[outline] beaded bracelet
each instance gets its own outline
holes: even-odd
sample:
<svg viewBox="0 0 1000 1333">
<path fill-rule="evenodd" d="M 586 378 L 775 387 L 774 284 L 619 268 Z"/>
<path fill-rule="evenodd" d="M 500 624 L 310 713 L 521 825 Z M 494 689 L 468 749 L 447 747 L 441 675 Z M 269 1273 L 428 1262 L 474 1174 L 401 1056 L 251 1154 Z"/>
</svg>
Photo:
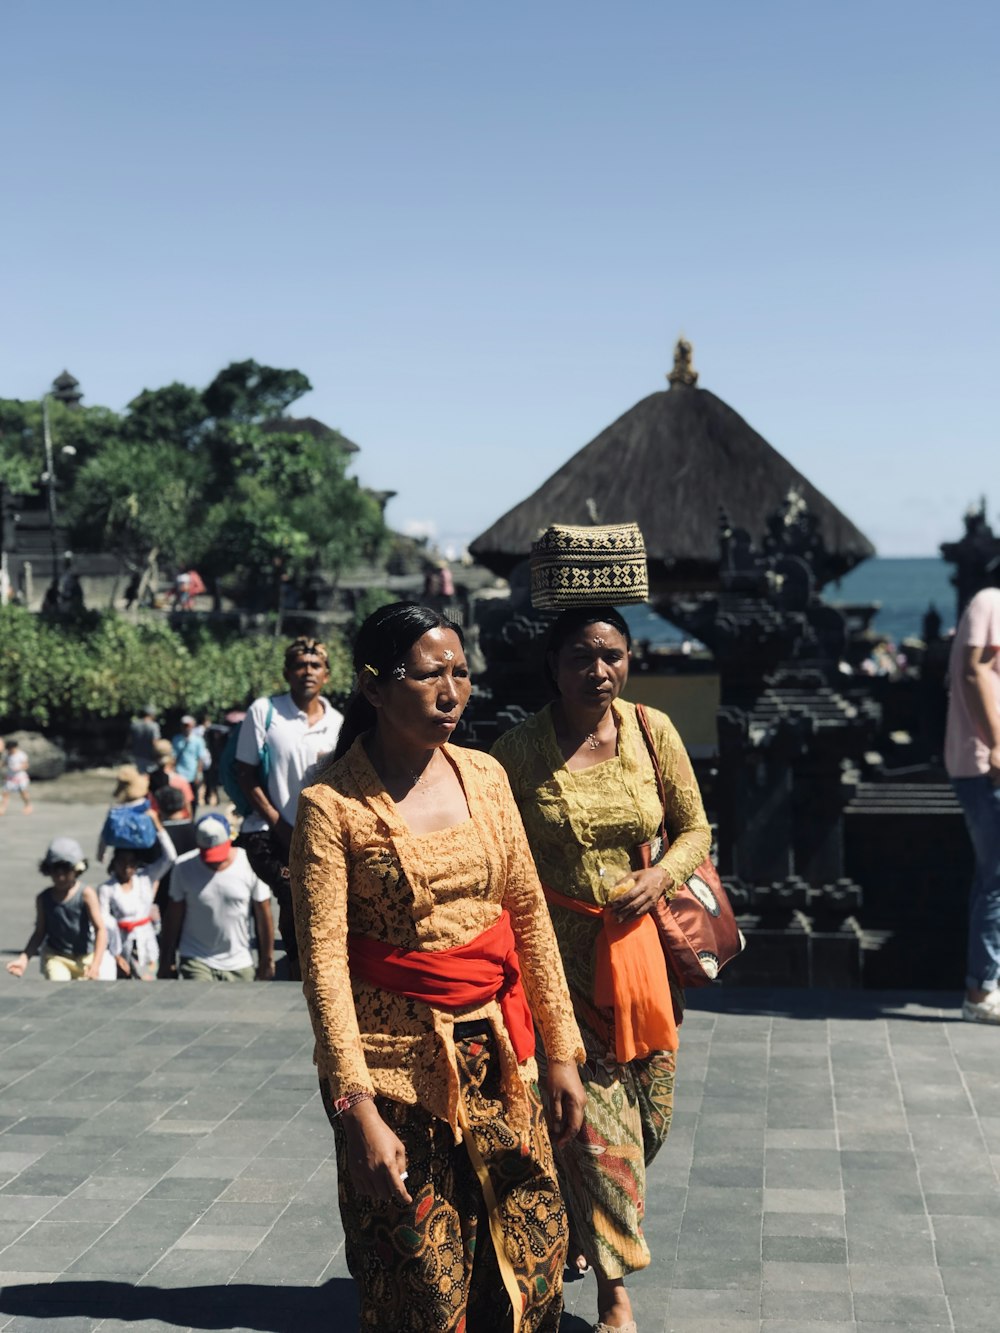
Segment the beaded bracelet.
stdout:
<svg viewBox="0 0 1000 1333">
<path fill-rule="evenodd" d="M 333 1100 L 334 1115 L 339 1115 L 364 1101 L 374 1100 L 373 1093 L 358 1089 Z"/>
</svg>

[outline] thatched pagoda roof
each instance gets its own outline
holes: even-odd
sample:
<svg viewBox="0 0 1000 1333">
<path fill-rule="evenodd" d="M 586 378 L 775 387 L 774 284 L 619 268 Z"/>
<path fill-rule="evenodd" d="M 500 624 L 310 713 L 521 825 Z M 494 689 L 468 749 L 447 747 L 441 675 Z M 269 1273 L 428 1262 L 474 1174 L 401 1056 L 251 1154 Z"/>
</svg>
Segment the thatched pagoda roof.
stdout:
<svg viewBox="0 0 1000 1333">
<path fill-rule="evenodd" d="M 713 586 L 718 577 L 720 509 L 733 527 L 746 529 L 756 544 L 765 536 L 768 518 L 783 507 L 791 490 L 798 492 L 816 519 L 831 576 L 839 576 L 875 553 L 873 545 L 846 517 L 733 409 L 708 390 L 697 388 L 688 345 L 680 343 L 668 389 L 641 400 L 558 469 L 535 492 L 506 513 L 470 544 L 474 558 L 504 577 L 529 554 L 531 543 L 547 525 L 637 522 L 645 537 L 652 585 Z"/>
</svg>

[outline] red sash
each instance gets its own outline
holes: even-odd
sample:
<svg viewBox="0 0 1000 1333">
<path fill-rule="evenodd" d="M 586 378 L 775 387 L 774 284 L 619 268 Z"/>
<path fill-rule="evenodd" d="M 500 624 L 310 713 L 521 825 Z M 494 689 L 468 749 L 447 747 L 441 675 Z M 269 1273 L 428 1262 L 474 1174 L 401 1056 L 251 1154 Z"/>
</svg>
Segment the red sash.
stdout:
<svg viewBox="0 0 1000 1333">
<path fill-rule="evenodd" d="M 508 911 L 503 911 L 497 922 L 466 945 L 436 951 L 407 951 L 356 933 L 348 936 L 350 970 L 354 977 L 385 990 L 446 1009 L 457 1009 L 497 999 L 518 1061 L 523 1062 L 535 1052 L 534 1027 L 521 980 L 520 966 Z"/>
<path fill-rule="evenodd" d="M 151 917 L 144 918 L 130 921 L 118 921 L 118 926 L 120 930 L 129 933 L 139 927 L 151 923 Z"/>
</svg>

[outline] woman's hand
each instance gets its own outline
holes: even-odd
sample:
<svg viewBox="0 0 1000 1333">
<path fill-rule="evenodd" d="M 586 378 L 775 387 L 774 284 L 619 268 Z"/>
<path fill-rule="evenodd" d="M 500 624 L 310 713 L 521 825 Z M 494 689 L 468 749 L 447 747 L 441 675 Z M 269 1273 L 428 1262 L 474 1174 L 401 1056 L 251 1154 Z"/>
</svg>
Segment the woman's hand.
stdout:
<svg viewBox="0 0 1000 1333">
<path fill-rule="evenodd" d="M 23 976 L 28 966 L 29 959 L 27 953 L 23 952 L 6 964 L 6 970 L 13 975 L 19 977 Z"/>
<path fill-rule="evenodd" d="M 347 1141 L 348 1170 L 353 1183 L 360 1194 L 402 1206 L 413 1203 L 402 1177 L 406 1170 L 406 1157 L 404 1145 L 380 1116 L 373 1100 L 366 1100 L 341 1113 Z"/>
<path fill-rule="evenodd" d="M 582 1127 L 587 1097 L 575 1063 L 548 1061 L 547 1082 L 551 1112 L 551 1132 L 556 1146 L 562 1146 L 577 1136 Z"/>
<path fill-rule="evenodd" d="M 100 962 L 91 962 L 85 973 L 85 979 L 100 980 L 100 970 L 101 966 Z"/>
<path fill-rule="evenodd" d="M 673 880 L 662 868 L 654 866 L 629 873 L 613 886 L 608 904 L 614 912 L 619 922 L 624 923 L 635 920 L 648 913 L 664 893 L 673 886 Z"/>
</svg>

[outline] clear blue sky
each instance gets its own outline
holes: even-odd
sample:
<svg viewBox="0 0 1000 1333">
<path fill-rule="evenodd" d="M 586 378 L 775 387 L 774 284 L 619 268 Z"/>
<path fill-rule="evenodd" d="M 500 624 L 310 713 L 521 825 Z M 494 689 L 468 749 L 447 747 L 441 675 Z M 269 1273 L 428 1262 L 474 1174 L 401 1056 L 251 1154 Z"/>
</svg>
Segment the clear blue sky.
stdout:
<svg viewBox="0 0 1000 1333">
<path fill-rule="evenodd" d="M 224 363 L 248 357 L 305 371 L 315 389 L 298 407 L 340 428 L 362 447 L 355 470 L 365 485 L 399 491 L 388 512 L 394 527 L 427 523 L 444 543 L 472 538 L 637 400 L 661 387 L 680 331 L 693 342 L 702 385 L 723 397 L 870 535 L 883 555 L 929 553 L 959 532 L 965 506 L 986 490 L 998 521 L 1000 142 L 1000 6 L 993 0 L 690 0 L 475 2 L 295 0 L 6 0 L 0 11 L 0 144 L 4 186 L 0 287 L 6 348 L 0 368 L 0 397 L 34 397 L 66 366 L 80 379 L 88 402 L 120 408 L 140 390 L 178 380 L 204 386 Z"/>
</svg>

